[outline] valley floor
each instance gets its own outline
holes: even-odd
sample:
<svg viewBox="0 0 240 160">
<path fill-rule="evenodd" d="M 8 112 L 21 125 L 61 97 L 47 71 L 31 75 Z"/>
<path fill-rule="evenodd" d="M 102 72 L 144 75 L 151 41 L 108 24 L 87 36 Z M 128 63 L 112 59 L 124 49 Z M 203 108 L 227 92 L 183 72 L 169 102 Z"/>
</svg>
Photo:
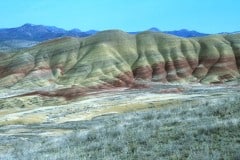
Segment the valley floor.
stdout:
<svg viewBox="0 0 240 160">
<path fill-rule="evenodd" d="M 51 99 L 59 104 L 54 106 L 52 101 L 48 105 L 44 105 L 43 101 L 52 100 L 47 98 L 40 98 L 35 96 L 29 97 L 24 97 L 0 98 L 1 107 L 0 112 L 0 159 L 37 159 L 41 160 L 46 159 L 135 159 L 240 159 L 240 118 L 240 97 L 239 93 L 240 89 L 237 85 L 222 86 L 218 85 L 211 86 L 205 85 L 175 85 L 151 83 L 149 88 L 139 89 L 132 89 L 120 88 L 116 90 L 104 91 L 67 102 L 62 102 L 58 99 Z M 3 106 L 10 106 L 10 101 L 19 101 L 19 105 L 24 104 L 22 107 L 14 106 L 6 108 Z M 42 107 L 34 106 L 34 100 L 43 105 Z"/>
</svg>

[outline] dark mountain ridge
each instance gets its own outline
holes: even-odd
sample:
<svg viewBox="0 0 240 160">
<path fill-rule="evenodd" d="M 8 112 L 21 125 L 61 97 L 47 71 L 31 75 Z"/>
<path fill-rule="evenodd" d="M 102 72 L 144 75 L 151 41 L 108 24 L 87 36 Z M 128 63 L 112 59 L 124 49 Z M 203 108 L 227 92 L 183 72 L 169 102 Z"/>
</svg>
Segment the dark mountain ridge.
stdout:
<svg viewBox="0 0 240 160">
<path fill-rule="evenodd" d="M 15 39 L 20 40 L 37 41 L 41 42 L 47 40 L 56 38 L 69 36 L 72 37 L 85 37 L 90 36 L 97 33 L 99 31 L 94 30 L 84 31 L 82 31 L 76 28 L 71 30 L 67 30 L 53 26 L 36 25 L 27 23 L 19 27 L 13 28 L 6 28 L 0 29 L 0 41 L 12 40 Z M 184 29 L 173 31 L 161 31 L 157 28 L 150 28 L 149 31 L 157 32 L 161 32 L 170 34 L 182 37 L 196 37 L 209 35 L 210 34 L 201 33 L 196 31 L 192 31 Z M 131 34 L 136 34 L 140 32 L 138 31 L 134 32 L 128 32 Z"/>
</svg>

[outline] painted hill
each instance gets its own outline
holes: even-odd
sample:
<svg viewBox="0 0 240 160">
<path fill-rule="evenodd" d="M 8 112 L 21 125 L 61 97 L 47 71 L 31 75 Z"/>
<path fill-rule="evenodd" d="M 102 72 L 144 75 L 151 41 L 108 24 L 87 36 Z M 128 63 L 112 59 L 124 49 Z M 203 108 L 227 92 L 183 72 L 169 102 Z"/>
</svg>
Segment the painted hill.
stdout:
<svg viewBox="0 0 240 160">
<path fill-rule="evenodd" d="M 215 35 L 199 38 L 182 38 L 161 33 L 151 32 L 143 32 L 136 35 L 131 35 L 118 30 L 111 30 L 97 33 L 96 35 L 84 38 L 62 38 L 49 41 L 40 44 L 34 47 L 16 53 L 8 54 L 0 54 L 0 88 L 20 89 L 24 89 L 27 94 L 39 94 L 49 96 L 63 96 L 67 98 L 75 97 L 89 90 L 93 90 L 105 88 L 124 87 L 137 87 L 136 81 L 141 79 L 145 80 L 161 82 L 196 83 L 222 83 L 239 78 L 240 58 L 240 34 L 224 35 Z M 43 89 L 48 87 L 48 91 Z"/>
</svg>

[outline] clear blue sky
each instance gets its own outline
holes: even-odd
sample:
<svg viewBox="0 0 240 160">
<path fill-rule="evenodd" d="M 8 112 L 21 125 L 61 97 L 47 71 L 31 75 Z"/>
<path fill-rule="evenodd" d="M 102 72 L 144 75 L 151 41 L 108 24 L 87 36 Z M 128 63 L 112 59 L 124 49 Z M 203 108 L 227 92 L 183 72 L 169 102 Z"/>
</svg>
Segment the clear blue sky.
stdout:
<svg viewBox="0 0 240 160">
<path fill-rule="evenodd" d="M 138 31 L 145 30 L 152 27 L 156 27 L 162 30 L 176 30 L 184 28 L 192 30 L 196 30 L 201 32 L 210 33 L 238 31 L 240 30 L 240 0 L 1 0 L 0 19 L 0 28 L 5 28 L 21 26 L 25 23 L 39 24 L 55 26 L 66 29 L 78 28 L 84 31 L 91 29 L 101 30 L 112 29 L 120 29 L 126 31 Z"/>
</svg>

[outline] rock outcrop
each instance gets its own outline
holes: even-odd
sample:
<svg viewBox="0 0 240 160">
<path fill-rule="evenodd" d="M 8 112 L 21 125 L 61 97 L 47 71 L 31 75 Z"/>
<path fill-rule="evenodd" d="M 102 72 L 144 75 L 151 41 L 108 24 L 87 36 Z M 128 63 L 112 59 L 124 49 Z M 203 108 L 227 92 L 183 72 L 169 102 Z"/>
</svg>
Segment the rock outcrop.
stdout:
<svg viewBox="0 0 240 160">
<path fill-rule="evenodd" d="M 165 34 L 153 32 L 143 32 L 136 35 L 131 35 L 121 31 L 115 30 L 100 32 L 93 36 L 84 38 L 63 38 L 45 42 L 31 48 L 16 53 L 0 54 L 0 88 L 25 89 L 28 95 L 30 91 L 34 94 L 39 94 L 43 95 L 73 97 L 85 91 L 97 89 L 117 87 L 131 87 L 135 85 L 135 80 L 142 79 L 152 81 L 160 82 L 199 83 L 221 83 L 239 78 L 240 60 L 240 34 L 224 35 L 215 35 L 198 38 L 182 38 Z M 40 88 L 47 88 L 48 92 Z"/>
</svg>

